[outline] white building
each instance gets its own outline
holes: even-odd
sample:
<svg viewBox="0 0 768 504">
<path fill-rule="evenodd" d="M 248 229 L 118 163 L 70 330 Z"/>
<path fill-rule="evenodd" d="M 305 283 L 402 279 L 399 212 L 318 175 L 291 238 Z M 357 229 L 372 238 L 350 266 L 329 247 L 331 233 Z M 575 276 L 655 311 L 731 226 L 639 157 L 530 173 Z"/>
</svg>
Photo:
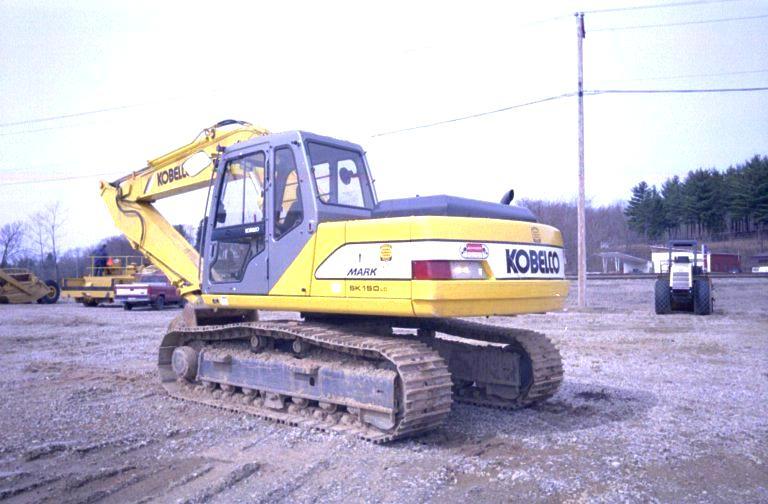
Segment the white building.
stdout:
<svg viewBox="0 0 768 504">
<path fill-rule="evenodd" d="M 651 261 L 620 252 L 601 252 L 596 254 L 602 259 L 602 273 L 622 273 L 626 274 L 639 273 L 648 273 L 652 272 L 652 265 Z"/>
</svg>

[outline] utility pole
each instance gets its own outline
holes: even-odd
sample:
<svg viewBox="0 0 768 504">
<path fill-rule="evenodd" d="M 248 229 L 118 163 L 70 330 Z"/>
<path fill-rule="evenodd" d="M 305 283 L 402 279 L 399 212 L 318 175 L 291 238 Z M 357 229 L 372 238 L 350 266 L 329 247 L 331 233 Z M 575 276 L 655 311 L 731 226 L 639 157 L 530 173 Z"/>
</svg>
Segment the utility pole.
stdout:
<svg viewBox="0 0 768 504">
<path fill-rule="evenodd" d="M 583 40 L 585 36 L 583 11 L 575 14 L 577 25 L 578 78 L 578 141 L 579 163 L 579 188 L 577 209 L 578 261 L 578 308 L 586 308 L 586 272 L 587 258 L 585 232 L 585 187 L 584 164 L 584 120 L 583 97 Z"/>
</svg>

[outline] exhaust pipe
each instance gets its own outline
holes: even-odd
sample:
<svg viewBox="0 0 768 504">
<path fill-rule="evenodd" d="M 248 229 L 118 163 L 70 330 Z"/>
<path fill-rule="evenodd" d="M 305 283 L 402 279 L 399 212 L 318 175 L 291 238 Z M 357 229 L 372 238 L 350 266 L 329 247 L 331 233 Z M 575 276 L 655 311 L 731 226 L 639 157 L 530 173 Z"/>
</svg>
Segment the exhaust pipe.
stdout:
<svg viewBox="0 0 768 504">
<path fill-rule="evenodd" d="M 505 193 L 500 202 L 501 204 L 506 205 L 510 205 L 514 198 L 514 191 L 515 190 L 511 189 Z"/>
</svg>

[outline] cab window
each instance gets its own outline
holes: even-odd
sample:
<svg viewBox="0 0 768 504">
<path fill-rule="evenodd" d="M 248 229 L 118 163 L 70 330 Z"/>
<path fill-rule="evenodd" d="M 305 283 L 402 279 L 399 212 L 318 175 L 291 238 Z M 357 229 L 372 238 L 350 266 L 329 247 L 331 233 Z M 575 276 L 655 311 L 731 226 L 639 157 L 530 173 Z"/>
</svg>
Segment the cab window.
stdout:
<svg viewBox="0 0 768 504">
<path fill-rule="evenodd" d="M 275 164 L 275 184 L 274 188 L 275 200 L 274 207 L 275 211 L 274 228 L 274 237 L 279 239 L 301 223 L 303 219 L 303 213 L 302 198 L 294 155 L 291 147 L 285 146 L 276 149 L 274 154 Z"/>
<path fill-rule="evenodd" d="M 318 196 L 321 202 L 327 204 L 363 208 L 373 208 L 373 198 L 362 157 L 359 152 L 334 146 L 312 142 L 307 142 L 307 148 Z"/>
<path fill-rule="evenodd" d="M 264 176 L 265 156 L 264 152 L 260 151 L 252 155 L 237 159 L 228 162 L 224 175 L 219 203 L 217 210 L 215 228 L 226 227 L 263 222 L 264 199 L 263 184 Z"/>
</svg>

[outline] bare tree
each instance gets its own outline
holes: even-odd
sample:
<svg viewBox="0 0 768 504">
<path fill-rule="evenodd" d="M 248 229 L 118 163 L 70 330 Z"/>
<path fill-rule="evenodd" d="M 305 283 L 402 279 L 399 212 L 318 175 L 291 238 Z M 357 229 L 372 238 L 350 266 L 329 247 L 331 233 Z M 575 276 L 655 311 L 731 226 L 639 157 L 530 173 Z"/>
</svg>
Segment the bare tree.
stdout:
<svg viewBox="0 0 768 504">
<path fill-rule="evenodd" d="M 0 249 L 2 253 L 0 260 L 0 267 L 7 267 L 16 257 L 22 250 L 25 227 L 23 222 L 19 221 L 4 224 L 0 230 Z"/>
<path fill-rule="evenodd" d="M 30 216 L 27 226 L 29 233 L 30 248 L 37 257 L 36 265 L 34 269 L 39 276 L 46 277 L 45 266 L 45 258 L 47 249 L 45 228 L 44 223 L 44 213 L 41 211 Z"/>
<path fill-rule="evenodd" d="M 46 259 L 49 258 L 53 265 L 56 279 L 59 280 L 60 276 L 58 258 L 58 251 L 63 226 L 65 221 L 64 216 L 64 212 L 59 201 L 48 206 L 44 209 L 32 215 L 30 226 L 32 233 L 33 240 L 39 252 L 41 268 L 45 268 Z"/>
<path fill-rule="evenodd" d="M 604 247 L 615 250 L 620 248 L 626 251 L 629 244 L 629 231 L 621 204 L 595 207 L 587 200 L 586 214 L 587 234 L 588 270 L 596 270 L 601 266 L 599 258 L 594 255 Z M 551 225 L 559 229 L 563 236 L 566 258 L 566 267 L 568 272 L 574 272 L 577 264 L 577 207 L 575 202 L 530 200 L 523 200 L 519 203 L 530 209 L 537 217 L 539 222 Z"/>
</svg>

